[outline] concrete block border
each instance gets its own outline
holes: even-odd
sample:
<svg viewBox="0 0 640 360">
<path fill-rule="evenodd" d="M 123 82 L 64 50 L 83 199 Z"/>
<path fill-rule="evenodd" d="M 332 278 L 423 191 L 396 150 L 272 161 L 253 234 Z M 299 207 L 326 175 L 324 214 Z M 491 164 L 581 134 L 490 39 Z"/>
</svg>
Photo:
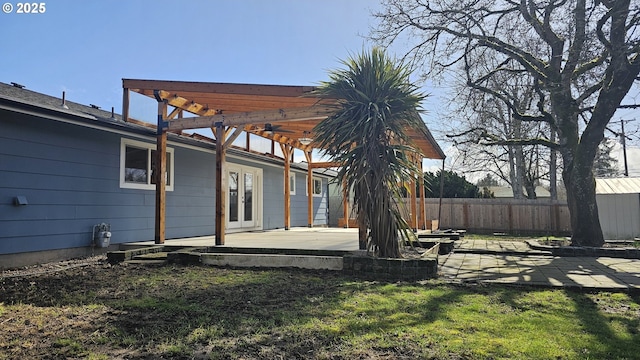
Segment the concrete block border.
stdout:
<svg viewBox="0 0 640 360">
<path fill-rule="evenodd" d="M 403 258 L 397 259 L 375 258 L 359 252 L 312 252 L 280 249 L 276 252 L 270 249 L 259 253 L 260 248 L 253 251 L 230 252 L 226 247 L 223 251 L 216 251 L 222 248 L 173 248 L 165 246 L 152 246 L 111 252 L 107 256 L 110 263 L 129 261 L 141 255 L 162 252 L 166 252 L 166 262 L 187 265 L 228 266 L 242 268 L 294 268 L 318 270 L 343 271 L 343 274 L 371 280 L 388 281 L 415 281 L 436 278 L 438 270 L 438 246 L 434 247 L 432 252 L 425 254 L 419 258 Z"/>
<path fill-rule="evenodd" d="M 603 248 L 589 247 L 555 246 L 543 245 L 534 240 L 528 240 L 527 243 L 531 249 L 549 251 L 553 256 L 568 257 L 608 257 L 615 258 L 640 259 L 640 249 L 636 248 Z"/>
<path fill-rule="evenodd" d="M 391 258 L 377 258 L 359 255 L 345 255 L 343 258 L 344 263 L 343 268 L 343 273 L 347 275 L 352 275 L 357 277 L 375 280 L 396 281 L 413 281 L 437 278 L 438 264 L 438 258 L 437 254 L 429 254 L 417 259 L 411 258 L 389 259 Z"/>
</svg>

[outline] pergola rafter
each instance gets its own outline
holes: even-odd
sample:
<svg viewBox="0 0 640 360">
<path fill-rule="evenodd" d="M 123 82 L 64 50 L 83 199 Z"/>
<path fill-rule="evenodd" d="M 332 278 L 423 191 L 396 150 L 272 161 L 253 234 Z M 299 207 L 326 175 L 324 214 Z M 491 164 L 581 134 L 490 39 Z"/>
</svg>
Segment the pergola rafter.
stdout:
<svg viewBox="0 0 640 360">
<path fill-rule="evenodd" d="M 222 113 L 213 115 L 178 119 L 168 121 L 168 125 L 167 130 L 180 130 L 206 128 L 214 125 L 220 121 L 224 126 L 234 126 L 247 125 L 259 123 L 268 123 L 291 122 L 310 120 L 321 120 L 327 117 L 334 110 L 335 112 L 335 107 L 318 105 L 306 108 L 294 108 L 271 110 L 256 111 L 236 113 L 227 115 Z"/>
</svg>

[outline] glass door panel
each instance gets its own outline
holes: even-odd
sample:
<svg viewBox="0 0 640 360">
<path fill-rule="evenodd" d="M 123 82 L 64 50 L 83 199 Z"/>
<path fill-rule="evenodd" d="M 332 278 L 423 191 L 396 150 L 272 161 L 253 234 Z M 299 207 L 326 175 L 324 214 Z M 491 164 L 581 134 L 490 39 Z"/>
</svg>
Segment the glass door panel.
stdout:
<svg viewBox="0 0 640 360">
<path fill-rule="evenodd" d="M 238 184 L 239 177 L 239 173 L 234 171 L 229 171 L 228 186 L 228 194 L 229 212 L 228 217 L 230 225 L 238 224 L 240 208 L 239 203 L 239 182 Z"/>
<path fill-rule="evenodd" d="M 262 189 L 261 174 L 261 169 L 234 165 L 230 165 L 226 171 L 227 175 L 227 179 L 226 223 L 227 228 L 236 230 L 241 229 L 256 229 L 259 225 L 261 214 L 259 207 L 262 202 L 261 195 Z"/>
<path fill-rule="evenodd" d="M 243 200 L 244 204 L 244 208 L 243 221 L 246 222 L 250 222 L 250 224 L 242 224 L 245 225 L 249 225 L 249 226 L 253 225 L 253 203 L 254 205 L 253 196 L 253 187 L 254 189 L 253 180 L 254 178 L 253 173 L 244 173 L 243 179 L 244 179 L 243 185 L 244 189 L 244 196 Z"/>
</svg>

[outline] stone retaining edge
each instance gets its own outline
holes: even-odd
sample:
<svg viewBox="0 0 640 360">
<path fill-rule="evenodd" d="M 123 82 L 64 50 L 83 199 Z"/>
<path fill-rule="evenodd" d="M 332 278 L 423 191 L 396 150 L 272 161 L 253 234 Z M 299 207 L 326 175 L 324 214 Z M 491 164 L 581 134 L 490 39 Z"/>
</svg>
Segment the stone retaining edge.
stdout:
<svg viewBox="0 0 640 360">
<path fill-rule="evenodd" d="M 526 242 L 530 248 L 537 250 L 549 251 L 554 256 L 577 257 L 606 257 L 617 258 L 636 259 L 640 259 L 640 249 L 636 248 L 608 248 L 586 247 L 581 247 L 565 246 L 557 247 L 539 244 L 536 240 L 527 240 Z"/>
</svg>

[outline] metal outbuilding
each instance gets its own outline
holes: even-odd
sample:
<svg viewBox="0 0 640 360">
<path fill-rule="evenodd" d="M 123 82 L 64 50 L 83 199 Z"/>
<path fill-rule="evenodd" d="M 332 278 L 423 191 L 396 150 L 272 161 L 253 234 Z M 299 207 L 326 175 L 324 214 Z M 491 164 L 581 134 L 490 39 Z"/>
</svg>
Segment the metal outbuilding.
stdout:
<svg viewBox="0 0 640 360">
<path fill-rule="evenodd" d="M 596 198 L 601 225 L 605 239 L 610 240 L 617 240 L 632 239 L 640 236 L 640 178 L 606 178 L 601 179 L 596 179 Z"/>
</svg>

